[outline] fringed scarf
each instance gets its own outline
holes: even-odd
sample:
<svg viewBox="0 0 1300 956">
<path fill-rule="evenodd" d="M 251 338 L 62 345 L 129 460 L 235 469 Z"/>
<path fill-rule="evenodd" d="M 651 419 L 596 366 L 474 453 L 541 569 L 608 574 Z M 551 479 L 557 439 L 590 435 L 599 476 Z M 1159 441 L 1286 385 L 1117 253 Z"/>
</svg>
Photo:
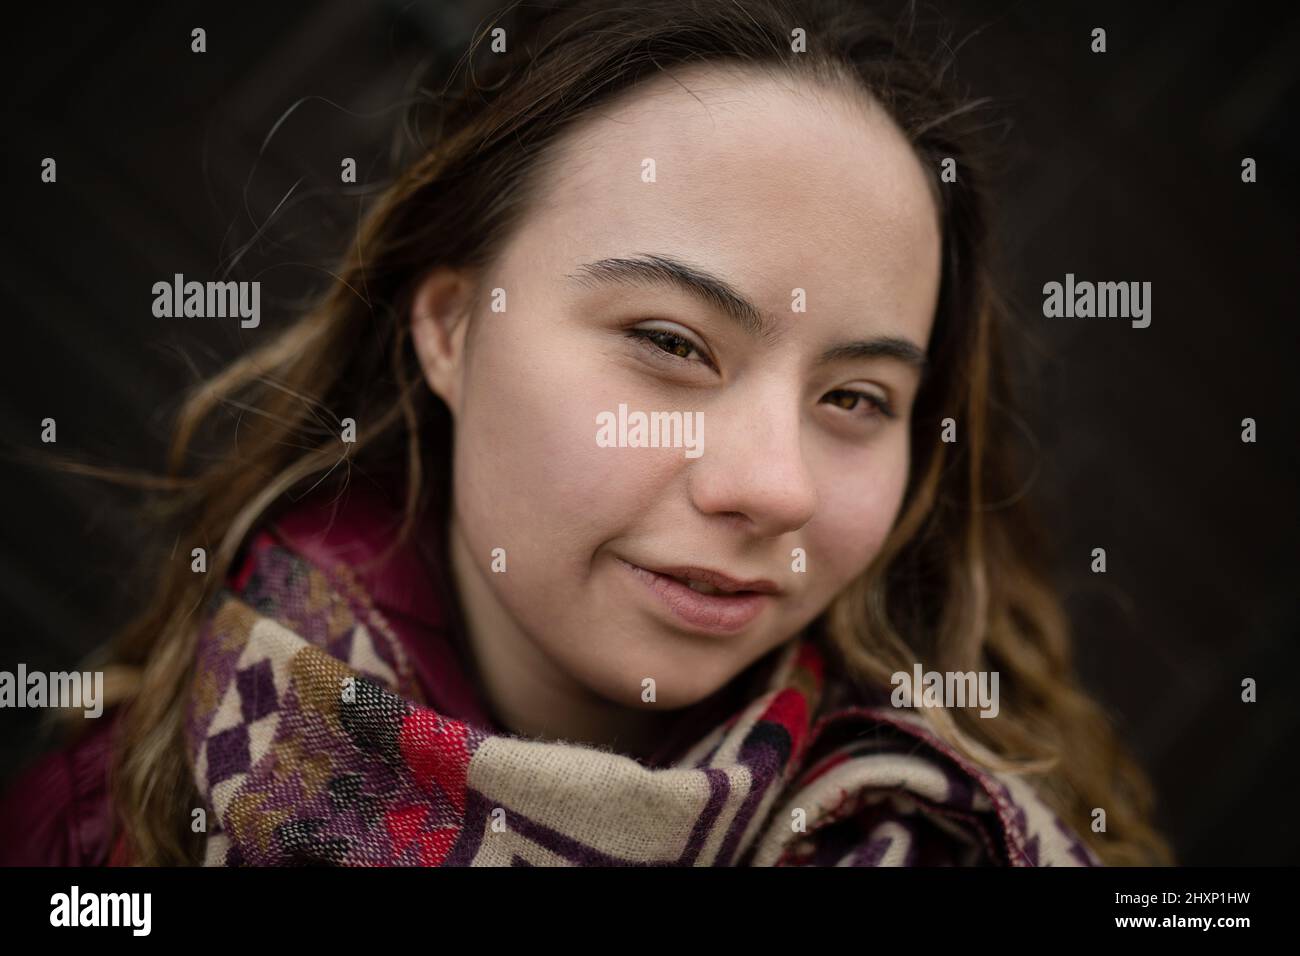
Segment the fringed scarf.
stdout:
<svg viewBox="0 0 1300 956">
<path fill-rule="evenodd" d="M 778 650 L 766 690 L 667 766 L 653 768 L 607 749 L 496 733 L 441 715 L 425 705 L 407 650 L 346 566 L 324 568 L 283 547 L 262 547 L 245 587 L 221 592 L 200 630 L 186 732 L 197 786 L 207 806 L 207 865 L 597 865 L 850 865 L 1097 865 L 1098 860 L 1018 777 L 987 773 L 942 743 L 917 714 L 885 706 L 827 707 L 823 653 L 803 637 Z"/>
</svg>

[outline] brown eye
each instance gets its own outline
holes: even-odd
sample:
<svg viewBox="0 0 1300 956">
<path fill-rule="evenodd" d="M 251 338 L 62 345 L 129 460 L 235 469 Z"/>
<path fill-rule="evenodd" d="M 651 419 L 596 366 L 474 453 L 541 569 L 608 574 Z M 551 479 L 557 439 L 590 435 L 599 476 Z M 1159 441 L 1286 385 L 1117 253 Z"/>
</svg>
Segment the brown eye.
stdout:
<svg viewBox="0 0 1300 956">
<path fill-rule="evenodd" d="M 688 358 L 695 349 L 691 344 L 681 337 L 662 331 L 656 332 L 652 331 L 647 333 L 647 337 L 665 350 L 681 358 Z"/>
<path fill-rule="evenodd" d="M 663 329 L 630 329 L 627 334 L 658 354 L 664 354 L 686 362 L 694 362 L 692 355 L 699 356 L 699 362 L 711 368 L 712 364 L 696 345 L 684 337 Z"/>
<path fill-rule="evenodd" d="M 890 418 L 896 417 L 888 401 L 870 393 L 855 390 L 841 389 L 829 392 L 824 400 L 831 404 L 850 412 L 857 411 L 860 404 L 864 404 L 872 410 L 858 413 L 863 417 L 869 418 L 877 414 L 882 414 Z"/>
</svg>

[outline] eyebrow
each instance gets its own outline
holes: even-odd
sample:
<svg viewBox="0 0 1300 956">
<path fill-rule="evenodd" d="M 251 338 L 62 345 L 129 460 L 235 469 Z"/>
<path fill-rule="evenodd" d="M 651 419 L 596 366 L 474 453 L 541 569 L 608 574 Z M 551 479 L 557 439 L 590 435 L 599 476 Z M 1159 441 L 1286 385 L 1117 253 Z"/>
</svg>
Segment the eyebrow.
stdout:
<svg viewBox="0 0 1300 956">
<path fill-rule="evenodd" d="M 565 277 L 587 289 L 609 284 L 669 285 L 694 297 L 739 325 L 748 336 L 771 341 L 778 333 L 778 325 L 731 284 L 718 276 L 670 257 L 654 254 L 642 254 L 634 257 L 605 258 L 584 264 Z M 868 339 L 838 344 L 827 349 L 817 360 L 817 364 L 860 358 L 886 358 L 898 360 L 924 373 L 929 365 L 925 351 L 910 340 L 896 336 L 877 336 Z"/>
</svg>

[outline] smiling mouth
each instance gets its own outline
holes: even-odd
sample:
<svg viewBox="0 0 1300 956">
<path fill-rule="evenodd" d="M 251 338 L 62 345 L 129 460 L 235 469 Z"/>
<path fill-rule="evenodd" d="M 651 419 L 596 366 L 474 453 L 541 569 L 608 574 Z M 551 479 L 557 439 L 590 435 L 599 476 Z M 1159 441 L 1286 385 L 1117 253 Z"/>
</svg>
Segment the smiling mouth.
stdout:
<svg viewBox="0 0 1300 956">
<path fill-rule="evenodd" d="M 656 568 L 644 566 L 639 566 L 652 573 L 672 579 L 700 593 L 708 594 L 775 593 L 780 590 L 775 583 L 766 579 L 738 579 L 719 571 L 695 566 L 673 566 Z"/>
<path fill-rule="evenodd" d="M 698 569 L 671 569 L 674 573 L 651 570 L 619 558 L 619 563 L 630 571 L 654 598 L 658 613 L 669 617 L 676 626 L 709 633 L 732 633 L 747 627 L 774 601 L 776 586 L 770 581 L 739 582 L 719 574 Z M 713 581 L 700 580 L 701 575 L 713 577 Z M 754 587 L 743 587 L 745 583 Z"/>
</svg>

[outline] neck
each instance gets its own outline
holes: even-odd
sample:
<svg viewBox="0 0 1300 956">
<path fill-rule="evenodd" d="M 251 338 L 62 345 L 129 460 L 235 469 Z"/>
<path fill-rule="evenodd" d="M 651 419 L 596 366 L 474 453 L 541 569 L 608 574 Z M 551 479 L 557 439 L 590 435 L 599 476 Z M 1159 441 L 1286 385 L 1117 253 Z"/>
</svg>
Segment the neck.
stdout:
<svg viewBox="0 0 1300 956">
<path fill-rule="evenodd" d="M 597 695 L 561 669 L 529 635 L 525 633 L 496 598 L 486 577 L 491 572 L 470 553 L 457 520 L 449 521 L 449 552 L 452 573 L 459 595 L 470 652 L 488 708 L 497 723 L 511 733 L 530 738 L 567 741 L 607 748 L 638 759 L 648 758 L 660 749 L 676 715 L 639 711 L 612 702 Z"/>
</svg>

